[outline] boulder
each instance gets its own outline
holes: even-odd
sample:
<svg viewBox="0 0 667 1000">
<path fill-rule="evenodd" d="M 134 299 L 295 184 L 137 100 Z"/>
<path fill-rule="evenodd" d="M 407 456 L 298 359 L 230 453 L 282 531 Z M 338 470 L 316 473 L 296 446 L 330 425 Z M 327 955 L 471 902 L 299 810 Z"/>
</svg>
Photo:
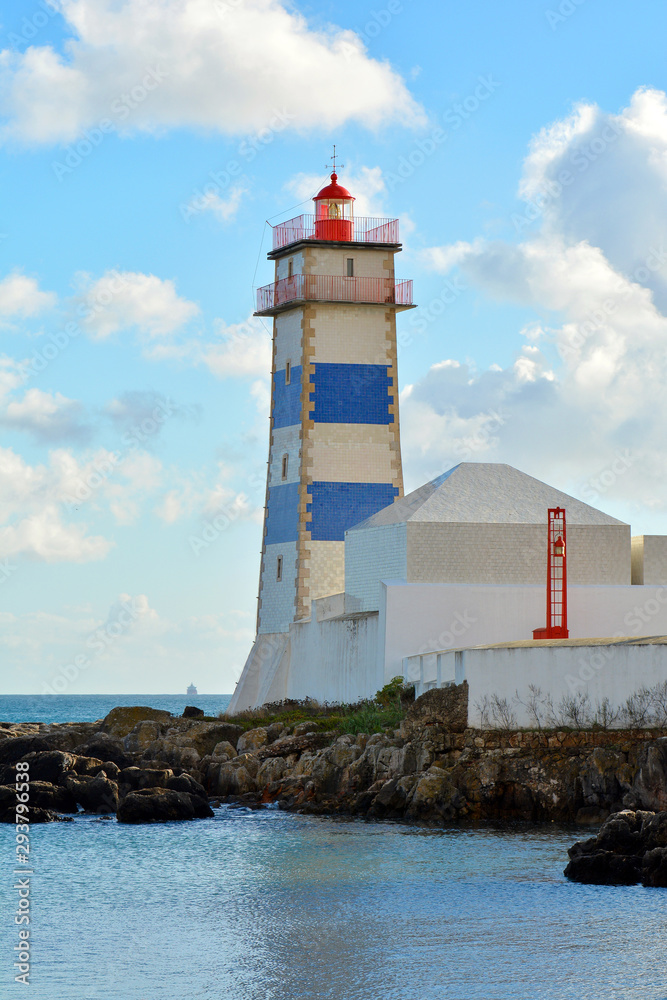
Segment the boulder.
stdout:
<svg viewBox="0 0 667 1000">
<path fill-rule="evenodd" d="M 136 766 L 132 766 L 122 770 L 118 776 L 118 785 L 121 798 L 130 792 L 148 788 L 166 788 L 168 779 L 174 776 L 172 769 L 141 768 Z"/>
<path fill-rule="evenodd" d="M 119 795 L 117 783 L 109 779 L 104 772 L 100 771 L 96 776 L 82 776 L 71 774 L 65 777 L 64 785 L 86 812 L 101 813 L 112 813 L 117 811 Z"/>
<path fill-rule="evenodd" d="M 641 879 L 643 886 L 667 888 L 667 848 L 660 847 L 649 851 L 645 854 L 642 861 Z"/>
<path fill-rule="evenodd" d="M 75 752 L 82 757 L 89 757 L 98 759 L 104 762 L 111 761 L 121 768 L 130 766 L 133 762 L 132 757 L 127 754 L 120 739 L 102 732 L 98 732 L 89 739 L 75 748 Z"/>
<path fill-rule="evenodd" d="M 63 774 L 71 769 L 75 760 L 75 756 L 67 752 L 57 751 L 33 752 L 22 757 L 29 765 L 28 775 L 30 780 L 46 782 L 57 785 Z M 15 780 L 15 764 L 5 764 L 0 767 L 0 784 L 12 784 Z"/>
<path fill-rule="evenodd" d="M 0 743 L 0 765 L 12 765 L 24 759 L 28 754 L 49 751 L 50 747 L 44 738 L 37 736 L 18 736 L 18 737 L 6 739 Z"/>
<path fill-rule="evenodd" d="M 76 799 L 70 790 L 45 781 L 30 781 L 29 786 L 29 803 L 40 808 L 65 813 L 74 813 L 78 812 Z"/>
<path fill-rule="evenodd" d="M 138 722 L 146 720 L 168 722 L 174 717 L 169 712 L 144 706 L 135 706 L 133 707 L 117 707 L 111 710 L 104 719 L 100 728 L 103 732 L 112 736 L 122 738 L 132 731 Z"/>
<path fill-rule="evenodd" d="M 0 786 L 0 822 L 15 825 L 17 816 L 16 811 L 16 791 L 14 785 Z M 28 809 L 27 818 L 30 824 L 54 822 L 65 818 L 60 816 L 52 810 L 40 807 L 32 803 L 28 803 Z"/>
<path fill-rule="evenodd" d="M 599 850 L 589 854 L 581 854 L 573 856 L 564 871 L 565 876 L 573 881 L 586 884 L 611 885 L 631 885 L 640 881 L 642 869 L 641 859 L 636 856 L 627 856 L 608 851 Z"/>
<path fill-rule="evenodd" d="M 183 718 L 198 718 L 204 717 L 205 714 L 203 710 L 194 706 L 186 706 L 182 714 Z"/>
<path fill-rule="evenodd" d="M 196 796 L 170 789 L 156 788 L 148 788 L 129 793 L 122 801 L 118 809 L 117 818 L 119 823 L 143 823 L 181 821 L 213 816 L 213 812 L 205 801 Z"/>
<path fill-rule="evenodd" d="M 133 728 L 123 739 L 123 749 L 132 753 L 139 753 L 143 754 L 151 745 L 160 740 L 164 734 L 165 726 L 164 722 L 153 720 L 142 720 L 136 724 Z"/>
<path fill-rule="evenodd" d="M 267 745 L 268 740 L 268 733 L 266 727 L 258 727 L 242 734 L 237 741 L 237 752 L 239 755 L 246 752 L 254 752 Z"/>
<path fill-rule="evenodd" d="M 178 775 L 172 775 L 168 777 L 166 787 L 178 791 L 185 792 L 197 797 L 203 798 L 207 800 L 207 794 L 203 786 L 190 775 L 185 773 Z"/>
<path fill-rule="evenodd" d="M 236 766 L 231 762 L 220 764 L 214 786 L 211 790 L 213 795 L 222 797 L 227 796 L 237 796 L 256 791 L 256 784 L 247 769 L 241 765 Z"/>
<path fill-rule="evenodd" d="M 223 759 L 228 760 L 232 759 L 237 756 L 236 748 L 228 741 L 224 740 L 214 746 L 212 753 L 212 759 L 222 761 Z"/>
<path fill-rule="evenodd" d="M 259 768 L 255 779 L 256 785 L 260 790 L 283 777 L 287 769 L 286 761 L 281 757 L 267 758 Z"/>
</svg>

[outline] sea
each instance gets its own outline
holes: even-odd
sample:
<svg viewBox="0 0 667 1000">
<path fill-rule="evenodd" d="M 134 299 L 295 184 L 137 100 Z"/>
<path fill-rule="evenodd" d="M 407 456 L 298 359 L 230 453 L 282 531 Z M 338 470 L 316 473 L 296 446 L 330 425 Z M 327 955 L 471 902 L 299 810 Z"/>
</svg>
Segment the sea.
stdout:
<svg viewBox="0 0 667 1000">
<path fill-rule="evenodd" d="M 562 875 L 567 849 L 583 831 L 559 826 L 519 826 L 511 830 L 410 827 L 405 825 L 287 814 L 273 807 L 256 811 L 222 805 L 211 820 L 132 827 L 82 813 L 70 823 L 38 825 L 30 830 L 30 987 L 14 982 L 15 945 L 18 941 L 14 826 L 0 824 L 0 874 L 3 902 L 0 920 L 0 996 L 52 1000 L 192 1000 L 548 1000 L 667 1000 L 667 891 L 637 887 L 600 887 L 571 884 Z M 38 698 L 26 699 L 35 719 L 70 721 L 74 708 L 100 719 L 113 704 L 184 705 L 173 696 L 90 696 L 86 709 L 83 697 L 47 696 L 49 708 Z M 13 720 L 18 698 L 0 698 L 0 721 Z M 187 699 L 207 710 L 226 696 Z"/>
</svg>

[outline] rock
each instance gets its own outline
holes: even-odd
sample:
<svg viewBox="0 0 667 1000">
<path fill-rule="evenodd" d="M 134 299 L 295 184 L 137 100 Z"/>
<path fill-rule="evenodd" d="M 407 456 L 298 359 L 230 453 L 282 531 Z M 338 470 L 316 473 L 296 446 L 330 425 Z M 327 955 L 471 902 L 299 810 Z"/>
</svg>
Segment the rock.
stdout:
<svg viewBox="0 0 667 1000">
<path fill-rule="evenodd" d="M 202 798 L 207 799 L 207 795 L 206 791 L 202 785 L 189 775 L 184 773 L 180 775 L 172 775 L 167 778 L 167 783 L 166 787 L 177 791 L 186 792 L 192 795 Z"/>
<path fill-rule="evenodd" d="M 203 710 L 194 706 L 186 706 L 182 714 L 182 718 L 191 718 L 204 717 L 205 714 Z"/>
<path fill-rule="evenodd" d="M 44 781 L 29 781 L 29 803 L 40 808 L 65 813 L 74 813 L 78 812 L 76 799 L 70 790 Z"/>
<path fill-rule="evenodd" d="M 257 755 L 260 760 L 280 756 L 285 757 L 305 751 L 326 746 L 335 738 L 335 732 L 314 732 L 300 736 L 290 736 L 282 738 L 269 745 L 262 748 L 258 751 Z"/>
<path fill-rule="evenodd" d="M 268 733 L 266 728 L 262 727 L 247 731 L 240 736 L 237 742 L 237 755 L 250 751 L 256 751 L 265 746 L 268 742 Z"/>
<path fill-rule="evenodd" d="M 123 742 L 124 750 L 134 753 L 143 753 L 160 739 L 164 734 L 164 724 L 154 720 L 142 720 L 136 724 L 130 732 L 124 737 Z"/>
<path fill-rule="evenodd" d="M 626 856 L 609 851 L 597 851 L 591 854 L 583 854 L 572 857 L 564 871 L 565 876 L 573 881 L 587 884 L 610 885 L 631 885 L 640 881 L 642 868 L 641 861 L 637 856 Z"/>
<path fill-rule="evenodd" d="M 94 776 L 82 776 L 71 774 L 65 778 L 65 787 L 86 812 L 101 813 L 112 813 L 117 811 L 119 795 L 117 783 L 109 779 L 103 771 Z"/>
<path fill-rule="evenodd" d="M 609 815 L 609 810 L 595 806 L 581 807 L 577 812 L 575 818 L 575 822 L 580 825 L 586 825 L 595 826 L 599 825 L 605 821 Z"/>
<path fill-rule="evenodd" d="M 34 751 L 21 758 L 29 764 L 29 776 L 30 780 L 46 782 L 57 785 L 62 775 L 71 769 L 75 760 L 75 756 L 69 753 L 58 751 L 34 752 Z M 0 784 L 12 784 L 15 780 L 15 764 L 6 764 L 0 767 Z"/>
<path fill-rule="evenodd" d="M 267 758 L 259 768 L 255 779 L 256 785 L 260 790 L 273 782 L 278 780 L 283 777 L 287 769 L 286 761 L 281 757 Z"/>
<path fill-rule="evenodd" d="M 425 726 L 434 725 L 442 726 L 450 732 L 464 732 L 467 727 L 468 719 L 468 684 L 465 680 L 461 685 L 452 685 L 448 687 L 432 689 L 417 698 L 407 711 L 402 728 L 408 734 L 420 730 Z"/>
<path fill-rule="evenodd" d="M 118 785 L 121 798 L 130 792 L 148 788 L 166 788 L 168 780 L 174 776 L 172 769 L 141 768 L 133 766 L 122 770 L 118 776 Z"/>
<path fill-rule="evenodd" d="M 645 854 L 642 861 L 641 876 L 642 885 L 649 887 L 654 887 L 667 888 L 667 848 L 661 847 L 649 851 Z"/>
<path fill-rule="evenodd" d="M 214 815 L 207 802 L 191 794 L 170 789 L 156 788 L 150 788 L 131 792 L 123 799 L 118 809 L 117 818 L 119 823 L 147 823 L 191 820 L 195 818 L 209 817 Z"/>
<path fill-rule="evenodd" d="M 303 722 L 298 724 L 294 727 L 292 735 L 295 737 L 303 736 L 317 731 L 318 728 L 316 724 L 312 722 Z"/>
<path fill-rule="evenodd" d="M 237 756 L 236 748 L 228 741 L 224 740 L 214 746 L 212 753 L 212 759 L 222 761 L 232 759 Z"/>
<path fill-rule="evenodd" d="M 16 790 L 14 785 L 0 786 L 0 822 L 14 825 L 17 819 L 16 806 Z M 32 803 L 28 803 L 28 809 L 27 818 L 30 824 L 55 822 L 64 819 L 52 810 L 40 807 Z"/>
<path fill-rule="evenodd" d="M 642 834 L 644 841 L 644 846 L 647 851 L 652 851 L 653 849 L 667 847 L 667 812 L 663 811 L 664 812 L 654 813 L 645 812 L 636 814 L 642 818 Z"/>
<path fill-rule="evenodd" d="M 243 765 L 235 766 L 230 762 L 220 764 L 215 785 L 212 789 L 212 794 L 218 796 L 237 796 L 256 791 L 256 783 Z"/>
<path fill-rule="evenodd" d="M 104 719 L 100 728 L 103 732 L 112 736 L 122 738 L 132 731 L 138 722 L 146 720 L 168 722 L 173 718 L 170 712 L 143 706 L 135 706 L 133 707 L 117 707 L 111 710 Z M 114 759 L 110 755 L 108 759 Z"/>
<path fill-rule="evenodd" d="M 33 753 L 46 752 L 50 749 L 49 745 L 44 738 L 36 736 L 18 737 L 7 739 L 0 743 L 0 764 L 5 765 L 5 764 L 12 765 L 24 759 L 28 754 Z"/>
<path fill-rule="evenodd" d="M 267 740 L 269 744 L 280 738 L 285 730 L 284 724 L 277 722 L 271 724 L 266 728 L 267 732 Z"/>
<path fill-rule="evenodd" d="M 75 748 L 75 752 L 81 756 L 94 758 L 104 761 L 111 761 L 121 769 L 132 765 L 134 759 L 127 754 L 120 739 L 102 732 L 98 732 L 89 739 Z"/>
</svg>

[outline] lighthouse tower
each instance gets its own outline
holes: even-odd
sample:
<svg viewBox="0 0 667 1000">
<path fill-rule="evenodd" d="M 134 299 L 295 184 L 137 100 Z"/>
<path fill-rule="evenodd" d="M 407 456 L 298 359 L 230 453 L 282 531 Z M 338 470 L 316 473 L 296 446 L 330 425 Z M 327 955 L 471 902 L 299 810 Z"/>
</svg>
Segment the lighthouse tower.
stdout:
<svg viewBox="0 0 667 1000">
<path fill-rule="evenodd" d="M 312 600 L 344 591 L 344 531 L 403 496 L 399 427 L 396 332 L 396 311 L 412 307 L 412 281 L 395 282 L 394 255 L 401 250 L 397 219 L 355 218 L 353 195 L 338 183 L 335 164 L 330 181 L 314 198 L 314 212 L 280 224 L 273 229 L 273 247 L 267 257 L 275 263 L 275 281 L 257 291 L 257 316 L 273 317 L 273 354 L 269 457 L 257 620 L 257 638 L 237 690 L 239 707 L 249 699 L 261 704 L 262 676 L 285 644 L 290 625 L 309 616 Z M 241 697 L 240 687 L 250 685 L 256 692 Z"/>
</svg>

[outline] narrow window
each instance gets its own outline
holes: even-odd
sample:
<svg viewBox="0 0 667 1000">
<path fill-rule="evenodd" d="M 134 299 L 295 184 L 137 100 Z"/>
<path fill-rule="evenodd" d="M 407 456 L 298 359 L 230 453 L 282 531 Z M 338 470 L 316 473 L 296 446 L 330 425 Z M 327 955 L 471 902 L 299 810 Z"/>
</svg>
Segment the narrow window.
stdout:
<svg viewBox="0 0 667 1000">
<path fill-rule="evenodd" d="M 276 579 L 278 583 L 282 580 L 283 562 L 283 557 L 278 555 L 277 562 Z"/>
<path fill-rule="evenodd" d="M 346 261 L 346 276 L 354 276 L 354 259 L 349 257 Z"/>
<path fill-rule="evenodd" d="M 290 258 L 288 261 L 288 278 L 292 278 L 293 276 L 293 259 Z"/>
<path fill-rule="evenodd" d="M 282 481 L 287 479 L 288 470 L 289 454 L 284 454 L 282 458 Z"/>
<path fill-rule="evenodd" d="M 291 380 L 291 361 L 287 360 L 285 364 L 285 385 L 290 384 Z"/>
</svg>

